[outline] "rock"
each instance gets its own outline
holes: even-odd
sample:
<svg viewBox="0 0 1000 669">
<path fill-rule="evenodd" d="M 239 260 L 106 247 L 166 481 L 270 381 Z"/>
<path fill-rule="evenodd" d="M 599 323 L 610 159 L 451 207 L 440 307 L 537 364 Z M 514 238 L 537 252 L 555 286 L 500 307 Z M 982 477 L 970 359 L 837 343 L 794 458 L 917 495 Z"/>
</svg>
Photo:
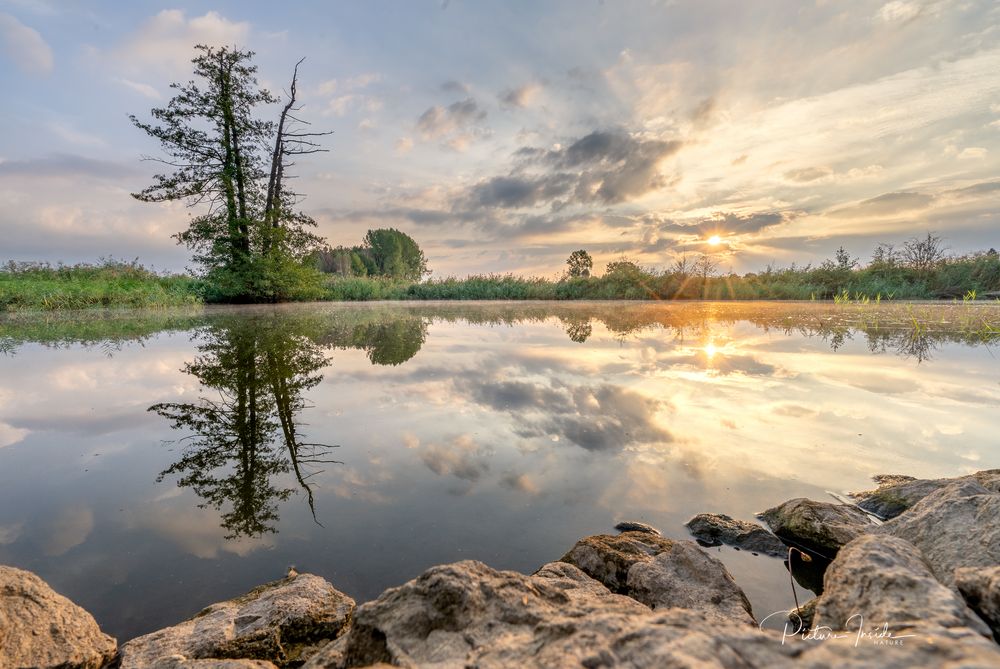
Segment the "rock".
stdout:
<svg viewBox="0 0 1000 669">
<path fill-rule="evenodd" d="M 994 469 L 977 472 L 970 476 L 974 479 L 981 485 L 989 491 L 995 493 L 1000 493 L 1000 469 Z"/>
<path fill-rule="evenodd" d="M 995 639 L 1000 643 L 1000 566 L 994 566 L 989 568 L 971 568 L 965 567 L 957 569 L 955 573 L 955 584 L 967 603 L 991 628 Z"/>
<path fill-rule="evenodd" d="M 627 583 L 628 571 L 636 562 L 648 560 L 653 556 L 667 549 L 674 543 L 669 539 L 644 533 L 628 532 L 616 536 L 608 535 L 597 535 L 581 539 L 559 560 L 575 565 L 591 577 L 600 582 L 613 592 L 620 594 L 627 594 Z"/>
<path fill-rule="evenodd" d="M 243 660 L 237 659 L 223 660 L 213 659 L 191 660 L 181 655 L 172 655 L 159 659 L 153 664 L 154 669 L 276 669 L 275 665 L 270 662 L 258 660 Z"/>
<path fill-rule="evenodd" d="M 929 494 L 955 482 L 973 481 L 995 493 L 1000 493 L 1000 469 L 979 471 L 972 475 L 948 479 L 916 479 L 912 477 L 897 475 L 877 475 L 872 478 L 878 485 L 878 489 L 861 492 L 850 493 L 851 497 L 858 500 L 859 507 L 886 520 L 893 518 L 910 508 Z"/>
<path fill-rule="evenodd" d="M 819 502 L 803 498 L 795 498 L 758 515 L 781 540 L 790 546 L 803 550 L 831 561 L 841 547 L 864 533 L 872 531 L 876 527 L 864 512 L 854 506 Z"/>
<path fill-rule="evenodd" d="M 890 630 L 931 625 L 944 628 L 968 627 L 984 635 L 989 633 L 981 621 L 955 592 L 938 581 L 924 562 L 915 546 L 898 537 L 878 535 L 864 535 L 846 545 L 826 571 L 823 594 L 818 600 L 814 623 L 816 627 L 826 626 L 836 630 L 857 630 L 860 625 L 865 629 L 886 624 Z"/>
<path fill-rule="evenodd" d="M 813 628 L 819 597 L 810 600 L 801 606 L 790 611 L 787 617 L 788 622 L 792 625 L 791 629 L 798 633 Z"/>
<path fill-rule="evenodd" d="M 986 489 L 972 478 L 959 479 L 926 497 L 905 513 L 881 526 L 877 531 L 907 540 L 918 548 L 922 557 L 938 580 L 947 585 L 954 585 L 954 571 L 960 567 L 991 567 L 1000 563 L 1000 496 Z"/>
<path fill-rule="evenodd" d="M 579 666 L 609 647 L 611 638 L 626 634 L 637 618 L 649 615 L 651 610 L 634 600 L 613 593 L 570 564 L 556 563 L 547 564 L 532 576 L 496 570 L 473 560 L 435 567 L 402 586 L 385 591 L 378 599 L 359 606 L 349 632 L 312 658 L 305 667 L 357 667 L 383 662 L 399 666 Z"/>
<path fill-rule="evenodd" d="M 830 639 L 818 642 L 802 642 L 812 645 L 789 666 L 799 669 L 868 669 L 875 667 L 882 669 L 988 669 L 1000 666 L 1000 647 L 967 628 L 937 628 L 922 625 L 915 627 L 898 629 L 892 639 L 866 638 L 859 641 L 854 633 L 838 639 Z"/>
<path fill-rule="evenodd" d="M 788 547 L 777 537 L 758 524 L 735 519 L 727 515 L 706 513 L 697 515 L 687 522 L 686 526 L 699 543 L 710 546 L 727 545 L 754 553 L 759 553 L 775 557 L 787 556 Z"/>
<path fill-rule="evenodd" d="M 945 486 L 950 482 L 946 479 L 936 480 L 913 480 L 883 485 L 875 490 L 858 493 L 851 493 L 851 497 L 858 500 L 859 507 L 878 516 L 884 520 L 894 518 L 910 508 L 929 494 Z"/>
<path fill-rule="evenodd" d="M 30 572 L 6 566 L 0 566 L 0 667 L 13 669 L 24 667 L 58 667 L 62 669 L 98 669 L 112 660 L 118 651 L 115 639 L 103 633 L 91 615 L 65 597 L 52 590 L 41 578 Z"/>
<path fill-rule="evenodd" d="M 628 532 L 617 536 L 599 535 L 588 537 L 578 542 L 561 560 L 577 567 L 613 592 L 626 595 L 654 609 L 677 607 L 703 611 L 709 616 L 727 620 L 754 624 L 750 603 L 722 563 L 689 541 L 675 541 L 642 533 Z"/>
<path fill-rule="evenodd" d="M 129 641 L 121 647 L 121 669 L 155 667 L 161 658 L 178 655 L 189 660 L 234 658 L 270 661 L 279 666 L 300 661 L 316 651 L 318 646 L 337 637 L 349 623 L 355 602 L 320 577 L 309 574 L 298 574 L 259 587 L 240 597 L 209 606 L 188 621 Z"/>
<path fill-rule="evenodd" d="M 660 531 L 650 525 L 636 521 L 621 521 L 613 527 L 620 532 L 626 532 L 630 531 L 635 532 L 643 532 L 656 535 L 661 535 Z"/>
<path fill-rule="evenodd" d="M 435 567 L 400 587 L 387 590 L 377 600 L 359 606 L 351 630 L 307 661 L 304 669 L 339 669 L 394 666 L 433 669 L 569 668 L 664 667 L 683 669 L 845 668 L 858 669 L 876 666 L 897 669 L 937 668 L 966 669 L 1000 666 L 1000 648 L 965 628 L 923 627 L 902 632 L 917 634 L 896 648 L 850 635 L 844 638 L 809 642 L 797 637 L 782 642 L 782 635 L 743 625 L 719 621 L 696 611 L 673 608 L 655 612 L 628 598 L 615 595 L 568 563 L 550 563 L 531 576 L 495 570 L 472 561 Z"/>
</svg>

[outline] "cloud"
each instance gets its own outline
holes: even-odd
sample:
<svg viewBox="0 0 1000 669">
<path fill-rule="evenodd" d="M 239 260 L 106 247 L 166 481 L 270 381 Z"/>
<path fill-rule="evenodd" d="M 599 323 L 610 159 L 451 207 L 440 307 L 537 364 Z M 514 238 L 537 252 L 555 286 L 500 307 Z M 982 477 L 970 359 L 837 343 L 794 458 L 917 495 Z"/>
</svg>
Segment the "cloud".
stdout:
<svg viewBox="0 0 1000 669">
<path fill-rule="evenodd" d="M 511 472 L 506 472 L 500 479 L 500 485 L 511 490 L 524 493 L 531 495 L 537 494 L 539 490 L 538 486 L 528 474 Z"/>
<path fill-rule="evenodd" d="M 560 382 L 538 383 L 467 377 L 457 379 L 455 385 L 460 394 L 468 397 L 481 406 L 513 416 L 519 425 L 514 431 L 523 438 L 546 438 L 557 435 L 586 450 L 606 452 L 619 451 L 633 444 L 672 442 L 673 436 L 655 420 L 655 414 L 668 406 L 666 402 L 646 396 L 634 391 L 610 384 L 571 386 Z"/>
<path fill-rule="evenodd" d="M 187 73 L 190 69 L 190 61 L 196 55 L 193 46 L 197 44 L 216 46 L 236 45 L 244 49 L 249 41 L 251 29 L 250 23 L 231 21 L 215 11 L 210 11 L 203 15 L 188 18 L 183 10 L 167 9 L 146 20 L 132 36 L 110 56 L 116 63 L 131 71 L 142 72 L 150 68 L 176 75 Z"/>
<path fill-rule="evenodd" d="M 800 183 L 806 183 L 818 180 L 828 176 L 832 174 L 832 170 L 826 167 L 809 167 L 790 170 L 784 173 L 784 177 L 790 181 Z"/>
<path fill-rule="evenodd" d="M 54 63 L 52 50 L 37 31 L 23 24 L 10 14 L 0 13 L 0 43 L 6 56 L 23 72 L 27 74 L 47 74 L 52 71 Z"/>
<path fill-rule="evenodd" d="M 135 175 L 138 171 L 122 164 L 108 161 L 97 160 L 74 154 L 58 153 L 45 157 L 20 160 L 12 160 L 0 162 L 0 175 L 15 177 L 44 178 L 103 179 L 118 179 Z"/>
<path fill-rule="evenodd" d="M 916 192 L 891 192 L 863 201 L 856 205 L 842 208 L 830 212 L 831 216 L 846 218 L 881 217 L 890 217 L 902 213 L 926 208 L 935 200 L 934 196 L 928 194 Z"/>
<path fill-rule="evenodd" d="M 507 209 L 532 207 L 551 202 L 558 208 L 568 203 L 592 203 L 613 204 L 630 200 L 666 186 L 669 182 L 659 171 L 660 161 L 680 150 L 681 142 L 637 138 L 622 130 L 595 131 L 573 142 L 568 147 L 549 150 L 524 147 L 514 154 L 523 161 L 513 173 L 481 181 L 470 189 L 465 198 L 466 206 Z M 530 171 L 537 167 L 542 168 L 542 173 Z"/>
<path fill-rule="evenodd" d="M 693 110 L 691 116 L 692 123 L 697 127 L 704 127 L 711 122 L 715 114 L 717 107 L 717 100 L 713 97 L 709 97 L 700 102 Z"/>
<path fill-rule="evenodd" d="M 405 154 L 410 152 L 414 145 L 412 138 L 408 137 L 400 137 L 395 141 L 394 148 L 395 152 L 399 154 Z"/>
<path fill-rule="evenodd" d="M 529 83 L 516 88 L 509 88 L 505 89 L 498 94 L 498 98 L 502 106 L 513 108 L 522 108 L 527 107 L 536 96 L 541 89 L 541 85 L 534 83 Z"/>
<path fill-rule="evenodd" d="M 455 102 L 447 107 L 437 105 L 429 108 L 419 116 L 416 122 L 416 129 L 424 140 L 442 140 L 446 146 L 460 151 L 465 149 L 473 139 L 490 134 L 484 124 L 487 114 L 472 97 L 464 100 Z"/>
<path fill-rule="evenodd" d="M 45 555 L 52 556 L 62 555 L 74 547 L 84 543 L 94 527 L 94 516 L 90 509 L 82 507 L 67 507 L 51 520 L 46 531 L 47 536 L 43 543 L 43 551 Z"/>
<path fill-rule="evenodd" d="M 921 5 L 916 2 L 910 2 L 902 0 L 894 0 L 887 3 L 880 8 L 876 15 L 877 19 L 885 23 L 905 23 L 910 21 L 917 17 L 922 11 Z"/>
<path fill-rule="evenodd" d="M 470 483 L 478 481 L 489 469 L 489 464 L 488 460 L 489 452 L 479 447 L 469 435 L 461 435 L 445 445 L 430 444 L 416 447 L 421 460 L 429 470 L 440 476 L 450 475 Z"/>
<path fill-rule="evenodd" d="M 470 89 L 466 84 L 456 80 L 450 80 L 443 83 L 440 87 L 442 91 L 452 93 L 467 94 Z"/>
<path fill-rule="evenodd" d="M 160 99 L 161 95 L 153 86 L 143 83 L 124 78 L 117 78 L 115 81 L 140 94 L 150 99 Z"/>
</svg>

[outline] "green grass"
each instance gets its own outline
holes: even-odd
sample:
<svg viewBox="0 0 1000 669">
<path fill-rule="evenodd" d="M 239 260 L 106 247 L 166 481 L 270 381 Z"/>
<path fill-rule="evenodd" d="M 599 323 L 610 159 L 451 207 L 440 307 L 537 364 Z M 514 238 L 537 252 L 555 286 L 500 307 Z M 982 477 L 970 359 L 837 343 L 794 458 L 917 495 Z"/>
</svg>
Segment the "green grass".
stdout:
<svg viewBox="0 0 1000 669">
<path fill-rule="evenodd" d="M 957 301 L 995 301 L 1000 292 L 1000 256 L 991 252 L 947 259 L 922 272 L 898 264 L 846 269 L 829 266 L 769 269 L 762 272 L 702 278 L 691 274 L 641 269 L 625 262 L 617 270 L 597 277 L 551 279 L 500 274 L 438 279 L 419 282 L 382 278 L 325 276 L 320 286 L 310 283 L 308 291 L 294 297 L 305 300 L 343 301 L 410 300 L 660 300 L 687 299 L 734 300 L 831 300 L 839 304 L 877 304 L 899 300 L 946 299 Z M 205 280 L 181 275 L 159 275 L 134 262 L 107 261 L 95 265 L 54 266 L 36 263 L 12 263 L 0 268 L 0 312 L 104 308 L 155 308 L 188 305 L 219 300 L 219 289 Z"/>
<path fill-rule="evenodd" d="M 201 286 L 195 278 L 179 275 L 159 275 L 134 262 L 125 262 L 110 260 L 95 264 L 81 264 L 70 266 L 39 263 L 10 263 L 0 268 L 0 312 L 102 308 L 155 308 L 181 306 L 202 303 Z"/>
<path fill-rule="evenodd" d="M 919 271 L 899 265 L 870 266 L 862 269 L 840 269 L 828 266 L 776 269 L 755 273 L 709 277 L 628 267 L 598 277 L 551 279 L 498 274 L 428 280 L 420 283 L 361 277 L 329 277 L 323 300 L 366 300 L 640 300 L 701 299 L 724 300 L 832 300 L 838 303 L 878 303 L 894 300 L 949 299 L 957 300 L 994 299 L 1000 288 L 1000 258 L 995 254 L 985 253 L 949 259 L 926 271 Z"/>
</svg>

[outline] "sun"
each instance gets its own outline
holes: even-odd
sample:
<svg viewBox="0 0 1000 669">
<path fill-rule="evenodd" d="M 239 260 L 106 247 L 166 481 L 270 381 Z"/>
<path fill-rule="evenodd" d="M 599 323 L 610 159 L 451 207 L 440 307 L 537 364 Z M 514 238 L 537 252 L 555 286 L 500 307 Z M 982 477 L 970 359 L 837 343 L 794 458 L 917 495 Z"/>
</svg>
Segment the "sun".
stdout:
<svg viewBox="0 0 1000 669">
<path fill-rule="evenodd" d="M 722 241 L 719 235 L 713 235 L 706 240 L 709 245 L 715 246 L 719 245 Z"/>
</svg>

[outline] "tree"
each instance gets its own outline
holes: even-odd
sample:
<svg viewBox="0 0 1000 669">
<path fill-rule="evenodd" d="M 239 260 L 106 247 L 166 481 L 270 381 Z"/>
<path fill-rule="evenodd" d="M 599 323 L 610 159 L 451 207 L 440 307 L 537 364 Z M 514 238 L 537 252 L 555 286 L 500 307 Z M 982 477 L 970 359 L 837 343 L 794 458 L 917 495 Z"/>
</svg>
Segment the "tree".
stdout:
<svg viewBox="0 0 1000 669">
<path fill-rule="evenodd" d="M 581 249 L 571 253 L 566 262 L 568 266 L 567 274 L 571 277 L 589 277 L 593 266 L 593 260 L 587 251 Z"/>
<path fill-rule="evenodd" d="M 429 272 L 425 255 L 414 240 L 408 235 L 397 229 L 383 229 L 369 230 L 365 236 L 363 250 L 370 258 L 374 271 L 370 267 L 368 273 L 387 277 L 417 281 Z"/>
<path fill-rule="evenodd" d="M 835 253 L 835 269 L 843 271 L 850 271 L 859 265 L 859 260 L 851 255 L 843 246 L 840 246 Z"/>
<path fill-rule="evenodd" d="M 183 201 L 189 206 L 205 206 L 208 211 L 191 219 L 189 227 L 174 237 L 194 252 L 194 260 L 203 267 L 213 298 L 236 301 L 289 299 L 309 290 L 319 275 L 305 264 L 321 240 L 308 230 L 316 222 L 294 209 L 298 196 L 284 188 L 290 156 L 322 150 L 310 139 L 328 133 L 310 133 L 295 129 L 302 122 L 294 116 L 298 64 L 294 71 L 287 101 L 276 124 L 257 117 L 259 107 L 279 102 L 277 97 L 258 87 L 252 52 L 198 45 L 193 63 L 195 80 L 170 86 L 178 93 L 164 107 L 151 110 L 152 123 L 130 116 L 133 124 L 160 143 L 167 158 L 154 159 L 172 169 L 167 173 L 155 175 L 153 184 L 133 196 L 145 202 Z M 273 145 L 269 169 L 265 167 L 264 148 Z"/>
<path fill-rule="evenodd" d="M 642 269 L 634 262 L 624 257 L 620 259 L 609 263 L 606 265 L 605 276 L 625 278 L 634 278 L 639 277 L 642 273 Z"/>
<path fill-rule="evenodd" d="M 706 253 L 702 253 L 695 261 L 692 266 L 692 272 L 697 276 L 701 277 L 703 285 L 707 282 L 707 279 L 715 275 L 718 269 L 719 262 L 713 257 Z"/>
<path fill-rule="evenodd" d="M 942 246 L 942 237 L 928 232 L 925 238 L 914 237 L 904 242 L 901 252 L 902 259 L 905 264 L 919 273 L 925 273 L 934 268 L 945 257 L 947 249 Z"/>
</svg>

